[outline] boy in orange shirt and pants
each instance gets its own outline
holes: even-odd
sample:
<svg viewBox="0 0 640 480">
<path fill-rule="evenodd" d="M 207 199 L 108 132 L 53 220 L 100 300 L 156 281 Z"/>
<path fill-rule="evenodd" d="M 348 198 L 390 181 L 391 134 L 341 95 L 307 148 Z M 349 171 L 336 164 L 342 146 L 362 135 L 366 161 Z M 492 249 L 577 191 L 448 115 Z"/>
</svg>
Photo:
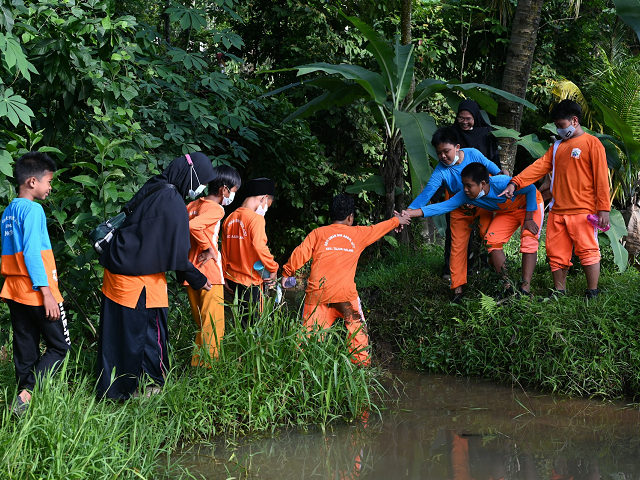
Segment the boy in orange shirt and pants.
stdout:
<svg viewBox="0 0 640 480">
<path fill-rule="evenodd" d="M 551 187 L 552 199 L 548 220 L 546 238 L 546 247 L 554 282 L 555 291 L 551 295 L 564 295 L 566 291 L 566 280 L 573 249 L 580 259 L 587 281 L 586 299 L 590 299 L 599 295 L 598 284 L 600 269 L 600 253 L 596 229 L 587 219 L 588 214 L 597 214 L 599 227 L 603 228 L 608 225 L 610 208 L 608 171 L 605 150 L 599 139 L 583 131 L 580 125 L 582 110 L 578 104 L 570 100 L 564 100 L 553 107 L 551 117 L 561 138 L 539 159 L 514 178 L 501 194 L 511 198 L 514 191 L 533 183 L 548 173 L 552 173 Z"/>
<path fill-rule="evenodd" d="M 221 255 L 218 249 L 218 237 L 222 219 L 225 213 L 223 206 L 231 204 L 237 191 L 241 184 L 241 177 L 233 167 L 222 165 L 214 168 L 215 177 L 208 185 L 208 195 L 191 202 L 187 207 L 191 246 L 189 253 L 189 259 L 207 278 L 211 284 L 211 290 L 195 290 L 185 282 L 193 318 L 199 330 L 195 338 L 196 350 L 192 357 L 192 366 L 204 365 L 200 352 L 203 346 L 208 349 L 209 359 L 217 358 L 220 343 L 224 335 L 225 324 L 224 317 L 224 280 Z"/>
<path fill-rule="evenodd" d="M 353 363 L 370 366 L 369 342 L 365 322 L 354 278 L 358 261 L 363 250 L 393 229 L 410 223 L 410 218 L 397 216 L 372 226 L 353 226 L 355 210 L 354 200 L 347 195 L 339 194 L 333 198 L 330 210 L 332 224 L 313 230 L 293 252 L 288 262 L 283 268 L 282 284 L 309 260 L 313 259 L 307 287 L 303 313 L 304 324 L 310 331 L 317 325 L 322 329 L 331 327 L 337 318 L 343 318 L 350 337 L 352 359 Z"/>
<path fill-rule="evenodd" d="M 226 219 L 223 226 L 222 249 L 223 272 L 228 287 L 239 299 L 244 309 L 241 313 L 241 321 L 244 328 L 248 326 L 251 319 L 255 320 L 259 311 L 262 311 L 263 299 L 262 284 L 274 284 L 279 266 L 267 246 L 267 240 L 264 216 L 274 200 L 275 190 L 275 183 L 266 177 L 247 181 L 239 191 L 239 199 L 235 201 L 243 203 Z M 263 279 L 260 273 L 253 268 L 257 261 L 262 262 L 264 269 L 271 274 L 267 280 Z"/>
</svg>

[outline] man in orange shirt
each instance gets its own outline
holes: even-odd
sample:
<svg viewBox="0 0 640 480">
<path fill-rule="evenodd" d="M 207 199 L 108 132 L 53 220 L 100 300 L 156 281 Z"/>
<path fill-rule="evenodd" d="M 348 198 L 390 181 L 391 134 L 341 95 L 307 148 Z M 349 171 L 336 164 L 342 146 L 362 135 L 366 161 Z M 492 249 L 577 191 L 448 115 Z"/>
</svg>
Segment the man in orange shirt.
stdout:
<svg viewBox="0 0 640 480">
<path fill-rule="evenodd" d="M 590 299 L 599 295 L 598 284 L 600 269 L 600 254 L 596 229 L 587 219 L 588 214 L 597 214 L 599 227 L 603 228 L 608 225 L 610 208 L 608 173 L 605 150 L 599 139 L 583 131 L 580 125 L 582 110 L 578 104 L 570 100 L 564 100 L 553 107 L 551 117 L 561 138 L 539 159 L 514 178 L 501 194 L 512 198 L 514 191 L 536 182 L 548 173 L 552 173 L 551 182 L 552 197 L 546 235 L 546 247 L 554 282 L 555 291 L 551 295 L 564 295 L 566 291 L 566 280 L 573 249 L 579 258 L 585 272 L 587 283 L 586 298 Z"/>
<path fill-rule="evenodd" d="M 240 189 L 237 202 L 243 202 L 223 223 L 222 250 L 223 273 L 228 287 L 241 303 L 240 319 L 244 328 L 248 326 L 251 319 L 255 320 L 262 309 L 262 286 L 274 284 L 279 266 L 275 261 L 267 246 L 264 216 L 274 200 L 275 192 L 275 183 L 266 177 L 247 181 Z M 269 278 L 265 279 L 253 267 L 258 261 L 262 262 L 265 271 L 269 273 Z"/>
<path fill-rule="evenodd" d="M 192 357 L 192 366 L 199 366 L 205 364 L 201 354 L 207 357 L 206 353 L 201 352 L 203 345 L 208 351 L 208 359 L 218 358 L 219 346 L 224 335 L 225 324 L 224 315 L 224 280 L 221 257 L 218 247 L 218 237 L 222 219 L 225 213 L 223 206 L 231 204 L 237 191 L 241 184 L 241 177 L 234 168 L 226 165 L 221 165 L 213 169 L 215 177 L 208 185 L 208 195 L 191 202 L 187 207 L 191 246 L 189 253 L 189 259 L 207 278 L 211 284 L 211 290 L 196 290 L 185 282 L 193 318 L 198 328 L 195 341 L 196 349 Z"/>
<path fill-rule="evenodd" d="M 343 318 L 349 334 L 353 362 L 368 367 L 370 363 L 369 344 L 365 321 L 354 279 L 358 260 L 363 250 L 393 229 L 410 223 L 410 218 L 397 216 L 372 226 L 353 226 L 355 210 L 354 201 L 349 195 L 339 194 L 333 198 L 330 210 L 332 224 L 313 230 L 293 252 L 288 262 L 283 268 L 282 284 L 309 260 L 313 259 L 305 297 L 303 314 L 305 326 L 311 331 L 317 324 L 322 329 L 331 327 L 337 318 Z"/>
</svg>

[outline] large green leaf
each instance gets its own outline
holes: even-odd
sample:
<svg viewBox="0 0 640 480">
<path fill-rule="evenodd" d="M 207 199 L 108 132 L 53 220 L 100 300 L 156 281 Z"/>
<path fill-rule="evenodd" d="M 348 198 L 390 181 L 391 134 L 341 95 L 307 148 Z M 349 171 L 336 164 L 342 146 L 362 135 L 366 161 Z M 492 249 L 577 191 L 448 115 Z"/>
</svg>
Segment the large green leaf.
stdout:
<svg viewBox="0 0 640 480">
<path fill-rule="evenodd" d="M 283 120 L 283 123 L 287 123 L 297 118 L 305 118 L 311 116 L 317 111 L 329 108 L 332 106 L 341 106 L 349 104 L 360 98 L 369 98 L 368 93 L 358 83 L 350 83 L 344 82 L 338 79 L 333 79 L 339 81 L 340 85 L 336 84 L 333 89 L 327 91 L 303 105 Z"/>
<path fill-rule="evenodd" d="M 394 60 L 395 68 L 395 76 L 397 82 L 395 96 L 395 103 L 394 107 L 397 109 L 401 102 L 406 96 L 410 90 L 414 72 L 415 57 L 413 53 L 413 45 L 401 45 L 398 37 L 396 37 L 395 54 Z"/>
<path fill-rule="evenodd" d="M 394 115 L 397 125 L 401 132 L 405 147 L 412 165 L 420 180 L 426 183 L 431 173 L 430 157 L 435 159 L 437 156 L 434 148 L 431 144 L 431 139 L 437 128 L 435 121 L 431 116 L 426 113 L 408 113 L 395 110 Z"/>
<path fill-rule="evenodd" d="M 481 91 L 476 88 L 473 88 L 465 91 L 465 96 L 468 98 L 477 102 L 481 109 L 487 112 L 491 115 L 495 117 L 497 115 L 497 111 L 498 105 L 497 101 L 487 94 Z M 457 112 L 457 108 L 453 111 Z"/>
<path fill-rule="evenodd" d="M 610 225 L 610 229 L 605 233 L 609 240 L 614 256 L 614 261 L 622 273 L 626 270 L 628 263 L 628 251 L 622 246 L 622 238 L 628 234 L 624 219 L 622 215 L 619 211 L 612 209 L 610 213 L 610 217 L 609 221 Z"/>
<path fill-rule="evenodd" d="M 549 148 L 550 145 L 547 141 L 538 139 L 535 134 L 531 134 L 521 137 L 519 132 L 515 130 L 493 125 L 494 131 L 491 133 L 498 138 L 510 138 L 517 139 L 516 144 L 524 147 L 532 157 L 536 159 L 542 157 Z"/>
<path fill-rule="evenodd" d="M 385 84 L 391 90 L 395 90 L 393 74 L 394 70 L 394 54 L 392 49 L 388 43 L 383 39 L 380 34 L 367 24 L 356 17 L 346 17 L 365 37 L 369 42 L 366 48 L 369 52 L 373 54 L 381 68 Z"/>
<path fill-rule="evenodd" d="M 329 74 L 338 74 L 349 80 L 353 80 L 362 86 L 373 98 L 378 103 L 384 103 L 387 99 L 387 92 L 385 87 L 385 83 L 381 75 L 358 66 L 346 64 L 334 65 L 326 63 L 316 63 L 298 67 L 298 76 L 319 71 L 323 71 Z"/>
<path fill-rule="evenodd" d="M 356 194 L 360 193 L 363 191 L 372 191 L 376 193 L 381 196 L 385 196 L 385 188 L 383 178 L 379 175 L 372 175 L 365 180 L 356 180 L 353 185 L 347 186 L 345 189 L 346 192 Z M 402 194 L 402 189 L 396 186 L 395 193 L 397 195 Z"/>
<path fill-rule="evenodd" d="M 0 172 L 4 174 L 9 177 L 13 177 L 13 168 L 12 170 L 13 159 L 10 153 L 3 149 L 0 153 Z"/>
<path fill-rule="evenodd" d="M 508 100 L 522 104 L 533 110 L 537 110 L 537 107 L 533 104 L 524 99 L 513 94 L 500 89 L 495 88 L 484 84 L 474 83 L 468 83 L 464 84 L 456 84 L 450 85 L 450 88 L 457 90 L 467 90 L 476 88 L 479 89 L 489 91 L 502 97 Z"/>
<path fill-rule="evenodd" d="M 613 0 L 618 16 L 635 31 L 640 40 L 640 0 Z"/>
<path fill-rule="evenodd" d="M 640 160 L 640 143 L 634 137 L 630 126 L 613 110 L 594 97 L 593 102 L 601 111 L 603 115 L 605 125 L 612 130 L 617 137 L 622 141 L 624 146 L 623 150 L 629 161 L 636 163 Z"/>
<path fill-rule="evenodd" d="M 21 122 L 31 127 L 31 119 L 34 115 L 33 111 L 27 106 L 26 101 L 21 95 L 14 95 L 13 89 L 9 88 L 8 87 L 0 98 L 0 117 L 7 117 L 12 124 L 16 126 Z"/>
</svg>

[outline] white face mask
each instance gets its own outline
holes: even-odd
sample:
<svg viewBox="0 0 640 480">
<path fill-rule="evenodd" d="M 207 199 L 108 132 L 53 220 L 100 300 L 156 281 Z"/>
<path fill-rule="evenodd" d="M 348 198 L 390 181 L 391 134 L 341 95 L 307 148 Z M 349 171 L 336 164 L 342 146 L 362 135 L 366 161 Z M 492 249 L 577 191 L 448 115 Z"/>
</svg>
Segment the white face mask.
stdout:
<svg viewBox="0 0 640 480">
<path fill-rule="evenodd" d="M 266 205 L 263 207 L 261 203 L 256 210 L 256 213 L 259 215 L 264 216 L 266 213 L 268 209 L 268 205 Z"/>
<path fill-rule="evenodd" d="M 224 197 L 223 195 L 222 204 L 223 206 L 227 206 L 231 204 L 233 201 L 235 196 L 235 192 L 231 191 L 229 191 L 229 197 Z"/>
<path fill-rule="evenodd" d="M 190 184 L 191 188 L 188 192 L 188 198 L 194 199 L 201 195 L 205 189 L 206 185 L 200 183 L 197 173 L 194 167 L 191 163 L 190 180 Z M 194 174 L 199 185 L 194 192 L 193 187 L 193 176 Z"/>
<path fill-rule="evenodd" d="M 451 167 L 455 165 L 456 165 L 459 160 L 459 155 L 456 155 L 453 161 L 449 164 L 447 164 L 443 162 L 440 162 L 446 167 Z"/>
<path fill-rule="evenodd" d="M 485 194 L 484 188 L 481 188 L 481 189 L 478 194 L 475 198 L 476 201 L 486 195 Z"/>
</svg>

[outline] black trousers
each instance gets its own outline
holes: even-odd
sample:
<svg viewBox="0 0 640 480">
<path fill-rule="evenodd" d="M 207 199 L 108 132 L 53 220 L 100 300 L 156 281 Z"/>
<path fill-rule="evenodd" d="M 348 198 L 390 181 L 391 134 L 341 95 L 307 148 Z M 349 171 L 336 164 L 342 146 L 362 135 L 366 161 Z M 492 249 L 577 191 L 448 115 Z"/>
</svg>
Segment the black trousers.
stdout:
<svg viewBox="0 0 640 480">
<path fill-rule="evenodd" d="M 167 347 L 168 329 L 168 308 L 146 308 L 146 289 L 142 289 L 136 308 L 122 306 L 103 295 L 98 336 L 97 385 L 97 398 L 127 399 L 137 390 L 140 378 L 146 373 L 158 386 L 164 385 L 166 373 L 169 367 Z"/>
<path fill-rule="evenodd" d="M 246 286 L 226 279 L 226 283 L 231 290 L 233 298 L 231 298 L 232 303 L 237 295 L 239 306 L 239 311 L 242 327 L 246 329 L 250 325 L 256 322 L 259 317 L 262 310 L 263 300 L 262 288 L 259 286 Z"/>
<path fill-rule="evenodd" d="M 40 376 L 50 371 L 55 372 L 63 361 L 71 345 L 67 324 L 66 313 L 63 304 L 59 304 L 61 316 L 57 321 L 47 320 L 44 306 L 29 306 L 11 300 L 7 300 L 11 316 L 13 332 L 13 349 L 15 369 L 19 392 L 24 389 L 33 390 L 36 382 L 36 376 Z M 40 340 L 41 336 L 45 343 L 46 349 L 43 355 L 40 351 Z"/>
</svg>

